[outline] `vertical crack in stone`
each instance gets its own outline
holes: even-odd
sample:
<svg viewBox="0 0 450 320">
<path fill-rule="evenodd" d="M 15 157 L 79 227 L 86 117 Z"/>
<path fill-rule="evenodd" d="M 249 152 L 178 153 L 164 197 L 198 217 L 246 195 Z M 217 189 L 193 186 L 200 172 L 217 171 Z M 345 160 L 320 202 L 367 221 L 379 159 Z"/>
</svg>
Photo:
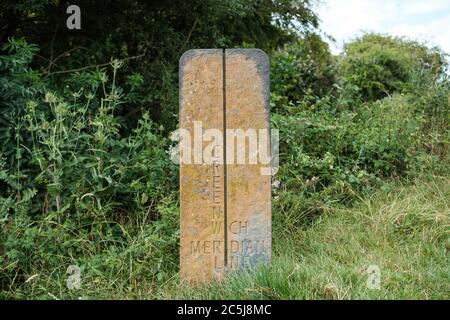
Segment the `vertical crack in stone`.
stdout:
<svg viewBox="0 0 450 320">
<path fill-rule="evenodd" d="M 223 64 L 222 62 L 223 70 L 223 84 L 222 82 L 223 90 L 223 152 L 223 173 L 224 179 L 223 177 L 224 187 L 224 220 L 224 266 L 226 271 L 228 264 L 228 241 L 227 228 L 228 224 L 227 217 L 227 151 L 226 153 L 227 147 L 227 139 L 226 135 L 227 121 L 227 116 L 226 91 L 226 49 L 223 49 L 222 53 L 223 55 Z"/>
</svg>

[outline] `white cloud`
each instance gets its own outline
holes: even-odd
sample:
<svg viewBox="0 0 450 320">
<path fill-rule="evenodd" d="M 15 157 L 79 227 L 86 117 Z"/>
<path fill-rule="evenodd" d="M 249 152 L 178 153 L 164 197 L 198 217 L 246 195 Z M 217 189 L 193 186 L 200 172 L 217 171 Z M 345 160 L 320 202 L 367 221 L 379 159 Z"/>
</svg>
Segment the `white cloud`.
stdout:
<svg viewBox="0 0 450 320">
<path fill-rule="evenodd" d="M 402 9 L 404 14 L 410 14 L 414 15 L 419 14 L 424 14 L 431 13 L 442 10 L 449 10 L 449 4 L 448 0 L 421 1 L 415 1 L 408 1 L 406 5 L 403 1 Z"/>
<path fill-rule="evenodd" d="M 363 31 L 370 31 L 408 37 L 429 43 L 431 45 L 438 45 L 446 51 L 450 53 L 450 38 L 448 34 L 450 27 L 450 1 L 446 0 L 323 0 L 317 9 L 319 16 L 322 21 L 321 26 L 322 30 L 336 39 L 337 44 L 331 46 L 334 53 L 340 52 L 343 43 L 359 35 Z"/>
<path fill-rule="evenodd" d="M 388 30 L 388 33 L 395 35 L 401 36 L 405 36 L 425 42 L 431 45 L 437 45 L 441 47 L 446 52 L 450 53 L 450 40 L 448 36 L 448 33 L 450 29 L 450 13 L 441 18 L 431 22 L 427 24 L 400 24 L 393 27 Z"/>
</svg>

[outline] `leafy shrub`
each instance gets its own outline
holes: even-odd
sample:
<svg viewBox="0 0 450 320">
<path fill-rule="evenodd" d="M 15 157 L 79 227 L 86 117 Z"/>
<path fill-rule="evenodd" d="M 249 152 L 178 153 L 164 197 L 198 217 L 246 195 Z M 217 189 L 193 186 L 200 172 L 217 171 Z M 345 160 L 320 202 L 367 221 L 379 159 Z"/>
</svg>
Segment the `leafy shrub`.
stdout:
<svg viewBox="0 0 450 320">
<path fill-rule="evenodd" d="M 354 41 L 346 44 L 345 50 L 340 59 L 339 68 L 340 86 L 345 89 L 346 94 L 351 93 L 350 99 L 361 98 L 366 101 L 374 101 L 396 92 L 402 92 L 410 88 L 413 76 L 418 72 L 433 74 L 437 78 L 445 74 L 445 57 L 439 49 L 430 49 L 417 42 L 394 37 L 375 34 L 366 34 Z"/>
<path fill-rule="evenodd" d="M 271 81 L 272 103 L 272 111 L 281 114 L 291 113 L 302 104 L 311 104 L 330 93 L 334 79 L 334 66 L 332 62 L 332 57 L 327 43 L 322 40 L 318 34 L 310 34 L 292 44 L 287 45 L 283 50 L 279 50 L 272 56 L 271 63 Z"/>
<path fill-rule="evenodd" d="M 27 43 L 12 40 L 10 44 L 15 50 L 12 55 L 2 58 L 4 68 L 9 70 L 0 81 L 7 82 L 10 75 L 17 82 L 7 83 L 5 95 L 0 106 L 1 113 L 9 115 L 7 129 L 2 132 L 6 138 L 11 137 L 9 143 L 3 145 L 0 155 L 0 263 L 0 286 L 2 290 L 24 283 L 38 265 L 45 270 L 55 270 L 65 263 L 78 264 L 88 260 L 98 268 L 103 259 L 116 261 L 102 266 L 112 272 L 132 248 L 142 250 L 135 254 L 139 257 L 147 247 L 157 248 L 159 254 L 153 253 L 150 260 L 145 261 L 155 270 L 151 275 L 160 277 L 169 262 L 172 267 L 177 255 L 169 254 L 169 247 L 175 248 L 177 237 L 175 217 L 177 213 L 175 196 L 177 171 L 167 152 L 168 139 L 162 137 L 159 129 L 150 119 L 149 114 L 144 114 L 130 135 L 122 136 L 120 132 L 122 119 L 115 114 L 117 107 L 129 97 L 116 83 L 116 77 L 122 62 L 115 60 L 111 61 L 112 72 L 110 81 L 107 69 L 76 74 L 67 81 L 67 85 L 62 94 L 53 90 L 35 75 L 36 87 L 27 81 L 28 65 L 33 47 L 27 49 Z M 137 240 L 136 247 L 128 248 L 131 239 Z M 70 86 L 79 88 L 71 93 Z M 136 84 L 140 79 L 129 79 Z"/>
<path fill-rule="evenodd" d="M 279 129 L 281 137 L 280 154 L 281 168 L 276 178 L 280 181 L 280 190 L 276 192 L 277 197 L 275 202 L 277 214 L 284 214 L 289 221 L 297 221 L 300 225 L 322 212 L 323 208 L 330 205 L 345 204 L 356 199 L 358 194 L 364 191 L 372 190 L 387 179 L 407 177 L 424 169 L 427 164 L 423 144 L 423 126 L 427 118 L 426 114 L 412 103 L 414 96 L 396 94 L 392 96 L 360 107 L 357 112 L 347 111 L 332 113 L 327 110 L 306 110 L 289 116 L 276 114 L 272 117 L 273 125 Z"/>
<path fill-rule="evenodd" d="M 29 67 L 34 55 L 38 50 L 36 46 L 28 44 L 22 39 L 12 39 L 7 43 L 3 44 L 0 48 L 0 124 L 1 152 L 10 159 L 17 143 L 21 143 L 23 141 L 18 141 L 15 132 L 18 123 L 18 119 L 24 114 L 26 102 L 35 95 L 44 91 L 44 83 L 39 79 L 38 74 Z"/>
</svg>

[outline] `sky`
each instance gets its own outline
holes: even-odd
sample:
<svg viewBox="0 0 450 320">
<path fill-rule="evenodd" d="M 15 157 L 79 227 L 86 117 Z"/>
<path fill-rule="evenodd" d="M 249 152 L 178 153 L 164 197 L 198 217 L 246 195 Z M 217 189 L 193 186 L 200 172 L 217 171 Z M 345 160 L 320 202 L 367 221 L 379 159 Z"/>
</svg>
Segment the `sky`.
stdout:
<svg viewBox="0 0 450 320">
<path fill-rule="evenodd" d="M 332 36 L 337 42 L 331 45 L 332 52 L 336 54 L 342 50 L 342 44 L 346 41 L 353 39 L 365 31 L 371 31 L 399 36 L 403 36 L 426 43 L 432 46 L 437 45 L 450 54 L 450 0 L 320 0 L 317 9 L 321 23 L 321 28 L 325 34 Z"/>
</svg>

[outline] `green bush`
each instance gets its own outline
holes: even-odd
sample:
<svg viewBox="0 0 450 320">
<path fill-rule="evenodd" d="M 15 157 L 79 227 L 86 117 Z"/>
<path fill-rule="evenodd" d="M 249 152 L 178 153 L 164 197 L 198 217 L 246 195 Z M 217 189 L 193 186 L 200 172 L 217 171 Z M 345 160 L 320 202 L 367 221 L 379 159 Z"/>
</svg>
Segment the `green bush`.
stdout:
<svg viewBox="0 0 450 320">
<path fill-rule="evenodd" d="M 141 250 L 135 256 L 143 255 L 145 248 L 153 247 L 159 253 L 145 253 L 145 264 L 150 264 L 154 271 L 152 275 L 161 277 L 160 272 L 165 272 L 168 262 L 173 268 L 177 236 L 177 210 L 176 206 L 177 170 L 167 151 L 169 140 L 163 137 L 146 112 L 130 135 L 122 136 L 120 132 L 122 119 L 115 114 L 116 108 L 129 97 L 115 82 L 121 62 L 116 60 L 111 61 L 111 75 L 108 81 L 108 70 L 100 70 L 73 75 L 68 81 L 66 89 L 60 94 L 54 91 L 36 75 L 34 79 L 37 83 L 35 88 L 26 76 L 30 73 L 28 66 L 33 48 L 24 43 L 12 40 L 6 48 L 14 48 L 10 55 L 2 58 L 4 68 L 9 70 L 0 80 L 8 94 L 4 95 L 0 107 L 0 113 L 9 117 L 3 117 L 8 129 L 2 131 L 4 143 L 0 155 L 0 284 L 2 291 L 24 282 L 38 266 L 47 270 L 56 270 L 66 263 L 73 264 L 96 263 L 99 269 L 103 260 L 113 259 L 112 265 L 107 264 L 102 266 L 112 272 L 130 250 Z M 137 242 L 135 246 L 129 247 L 131 239 Z M 8 83 L 9 77 L 13 77 L 16 82 Z M 77 87 L 78 91 L 71 91 L 70 86 Z"/>
<path fill-rule="evenodd" d="M 423 129 L 425 124 L 433 120 L 420 106 L 412 95 L 396 94 L 390 97 L 361 106 L 356 112 L 348 111 L 332 113 L 327 110 L 306 110 L 289 116 L 283 115 L 273 115 L 272 120 L 274 126 L 280 130 L 280 159 L 281 167 L 276 179 L 280 181 L 280 190 L 276 191 L 275 212 L 292 222 L 296 221 L 300 225 L 322 212 L 324 207 L 339 204 L 345 204 L 356 199 L 361 192 L 372 190 L 386 180 L 409 177 L 428 168 L 430 163 L 439 164 L 443 160 L 428 153 L 424 141 L 430 142 Z"/>
<path fill-rule="evenodd" d="M 350 95 L 347 101 L 347 105 L 351 105 L 353 99 L 361 99 L 365 101 L 375 101 L 396 92 L 403 92 L 412 89 L 411 85 L 414 75 L 427 73 L 439 78 L 445 74 L 446 62 L 443 54 L 438 48 L 430 49 L 417 42 L 395 37 L 373 34 L 367 34 L 347 44 L 339 62 L 339 85 L 346 95 Z"/>
<path fill-rule="evenodd" d="M 24 39 L 12 40 L 7 43 L 0 46 L 0 123 L 1 153 L 11 159 L 18 143 L 22 143 L 15 134 L 19 118 L 24 115 L 26 102 L 35 95 L 44 91 L 44 83 L 39 78 L 38 73 L 32 70 L 29 65 L 38 49 L 35 45 L 27 44 Z"/>
<path fill-rule="evenodd" d="M 333 61 L 328 44 L 321 39 L 319 35 L 315 34 L 310 34 L 292 44 L 287 45 L 284 49 L 278 51 L 273 54 L 271 60 L 271 75 L 272 111 L 281 114 L 288 114 L 302 108 L 303 105 L 310 105 L 315 103 L 333 90 L 334 76 L 334 66 Z"/>
</svg>

